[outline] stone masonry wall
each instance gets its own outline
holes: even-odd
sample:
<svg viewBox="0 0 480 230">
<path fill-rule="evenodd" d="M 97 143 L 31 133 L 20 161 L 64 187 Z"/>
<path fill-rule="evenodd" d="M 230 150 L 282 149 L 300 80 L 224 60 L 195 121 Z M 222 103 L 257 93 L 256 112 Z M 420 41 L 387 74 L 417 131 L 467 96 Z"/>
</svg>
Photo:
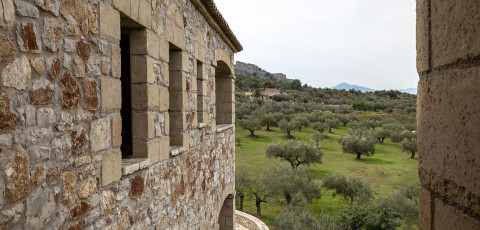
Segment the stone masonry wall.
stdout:
<svg viewBox="0 0 480 230">
<path fill-rule="evenodd" d="M 225 197 L 234 194 L 234 126 L 226 125 L 217 130 L 215 120 L 215 71 L 218 61 L 226 63 L 233 75 L 233 51 L 190 0 L 0 0 L 0 229 L 219 229 L 218 219 Z M 121 74 L 120 39 L 124 18 L 134 21 L 137 27 L 146 32 L 131 42 L 132 48 L 143 62 L 132 79 L 142 78 L 141 90 L 133 90 L 134 108 L 147 115 L 134 120 L 134 136 L 145 144 L 136 149 L 144 159 L 122 159 L 120 150 L 121 142 Z M 182 72 L 182 113 L 184 147 L 170 151 L 168 103 L 169 99 L 169 42 L 181 49 L 183 59 L 178 69 Z M 197 121 L 197 88 L 201 88 L 203 114 L 202 124 Z M 203 62 L 202 79 L 197 79 L 197 60 Z"/>
<path fill-rule="evenodd" d="M 418 107 L 417 111 L 419 158 L 419 173 L 422 186 L 420 193 L 420 214 L 419 227 L 426 230 L 435 229 L 480 229 L 480 94 L 480 2 L 469 0 L 417 0 L 417 67 L 420 77 L 418 89 Z"/>
</svg>

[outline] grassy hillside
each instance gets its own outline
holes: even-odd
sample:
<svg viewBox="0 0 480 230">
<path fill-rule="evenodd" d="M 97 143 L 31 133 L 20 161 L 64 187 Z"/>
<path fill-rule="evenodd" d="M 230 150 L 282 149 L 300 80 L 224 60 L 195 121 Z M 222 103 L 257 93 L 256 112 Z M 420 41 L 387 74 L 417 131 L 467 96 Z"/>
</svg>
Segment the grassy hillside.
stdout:
<svg viewBox="0 0 480 230">
<path fill-rule="evenodd" d="M 345 175 L 357 177 L 371 184 L 376 194 L 390 193 L 399 185 L 414 183 L 419 181 L 417 170 L 418 159 L 410 159 L 409 154 L 402 152 L 400 143 L 392 143 L 388 138 L 383 145 L 377 144 L 374 156 L 370 157 L 363 156 L 361 161 L 356 160 L 354 155 L 342 153 L 340 144 L 338 142 L 340 137 L 347 134 L 350 128 L 341 126 L 339 129 L 334 129 L 332 134 L 326 133 L 327 138 L 319 142 L 323 152 L 323 164 L 318 164 L 310 166 L 310 170 L 318 185 L 322 185 L 322 179 L 327 175 L 335 173 L 340 173 Z M 239 127 L 236 127 L 236 137 L 241 139 L 241 146 L 237 146 L 236 151 L 236 166 L 244 165 L 251 173 L 260 177 L 264 171 L 273 167 L 281 162 L 279 159 L 272 159 L 266 158 L 265 153 L 266 147 L 273 142 L 283 142 L 288 140 L 285 136 L 278 128 L 273 128 L 271 132 L 262 131 L 266 129 L 264 128 L 260 131 L 256 131 L 257 138 L 248 137 L 249 132 Z M 314 200 L 310 205 L 310 209 L 320 216 L 322 212 L 334 217 L 339 217 L 341 209 L 348 204 L 339 196 L 332 198 L 332 192 L 322 188 L 322 199 Z M 261 219 L 271 227 L 275 218 L 282 210 L 285 201 L 280 197 L 268 197 L 268 203 L 262 203 L 262 215 Z M 298 140 L 311 141 L 313 133 L 317 132 L 309 128 L 305 128 L 300 132 L 294 132 L 293 135 Z M 244 210 L 248 213 L 252 214 L 256 213 L 254 197 L 246 195 Z"/>
</svg>

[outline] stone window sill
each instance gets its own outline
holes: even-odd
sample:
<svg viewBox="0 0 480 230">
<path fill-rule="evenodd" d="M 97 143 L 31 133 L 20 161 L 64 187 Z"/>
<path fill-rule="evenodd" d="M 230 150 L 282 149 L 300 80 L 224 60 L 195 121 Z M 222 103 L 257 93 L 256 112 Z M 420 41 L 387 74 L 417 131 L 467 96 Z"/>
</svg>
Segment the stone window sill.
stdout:
<svg viewBox="0 0 480 230">
<path fill-rule="evenodd" d="M 199 129 L 204 128 L 208 125 L 205 123 L 198 123 L 198 127 Z"/>
<path fill-rule="evenodd" d="M 185 152 L 187 150 L 184 147 L 180 146 L 171 146 L 170 149 L 170 156 L 176 156 L 181 154 Z"/>
<path fill-rule="evenodd" d="M 133 158 L 129 159 L 122 159 L 122 176 L 125 176 L 133 173 L 141 169 L 143 169 L 149 166 L 149 159 L 145 158 Z"/>
<path fill-rule="evenodd" d="M 234 125 L 235 124 L 220 124 L 222 125 L 217 125 L 216 127 L 216 131 L 217 133 L 225 131 L 229 129 L 233 129 Z"/>
</svg>

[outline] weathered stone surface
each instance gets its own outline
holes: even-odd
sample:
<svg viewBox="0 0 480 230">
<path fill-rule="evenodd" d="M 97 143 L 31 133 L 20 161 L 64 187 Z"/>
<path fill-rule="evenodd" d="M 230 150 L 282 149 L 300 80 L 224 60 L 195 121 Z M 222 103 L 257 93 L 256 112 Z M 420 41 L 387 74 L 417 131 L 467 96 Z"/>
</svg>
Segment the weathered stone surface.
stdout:
<svg viewBox="0 0 480 230">
<path fill-rule="evenodd" d="M 122 77 L 121 76 L 121 50 L 118 46 L 112 45 L 111 48 L 111 60 L 112 76 L 118 78 Z"/>
<path fill-rule="evenodd" d="M 91 158 L 88 156 L 84 156 L 77 158 L 75 161 L 75 167 L 80 167 L 84 165 L 89 164 L 91 162 Z"/>
<path fill-rule="evenodd" d="M 100 37 L 103 38 L 110 40 L 115 42 L 120 40 L 120 16 L 119 12 L 109 6 L 105 5 L 104 3 L 100 3 L 100 8 L 99 12 L 100 16 L 100 23 L 99 27 Z"/>
<path fill-rule="evenodd" d="M 70 217 L 73 219 L 75 219 L 83 215 L 90 209 L 91 205 L 88 203 L 84 201 L 81 201 L 80 203 L 70 210 Z"/>
<path fill-rule="evenodd" d="M 52 103 L 54 92 L 52 89 L 48 88 L 42 88 L 35 90 L 30 93 L 30 103 L 33 105 L 48 105 Z"/>
<path fill-rule="evenodd" d="M 102 119 L 100 119 L 92 122 L 91 124 L 90 137 L 91 147 L 93 152 L 95 152 L 106 149 L 110 147 L 111 139 L 111 131 L 110 120 L 106 118 Z"/>
<path fill-rule="evenodd" d="M 22 51 L 26 51 L 34 53 L 39 53 L 42 49 L 42 44 L 40 40 L 39 35 L 37 31 L 37 23 L 33 21 L 26 21 L 18 25 L 17 32 L 17 38 L 18 46 Z"/>
<path fill-rule="evenodd" d="M 61 68 L 61 64 L 60 60 L 56 57 L 50 57 L 52 58 L 48 58 L 46 62 L 47 70 L 47 71 L 52 78 L 53 78 L 57 77 L 60 72 Z"/>
<path fill-rule="evenodd" d="M 429 191 L 423 188 L 420 188 L 419 197 L 420 202 L 419 205 L 419 223 L 418 225 L 419 229 L 431 229 L 431 217 L 432 219 L 431 212 L 431 202 L 432 204 L 431 198 L 432 200 L 431 194 Z"/>
<path fill-rule="evenodd" d="M 80 78 L 86 77 L 85 76 L 85 72 L 86 66 L 82 58 L 81 58 L 77 56 L 77 57 L 74 58 L 74 64 L 75 62 L 74 69 L 73 67 L 75 77 Z"/>
<path fill-rule="evenodd" d="M 58 50 L 61 45 L 63 44 L 63 40 L 61 24 L 60 23 L 57 19 L 49 18 L 45 18 L 44 21 L 44 27 L 42 35 L 43 41 L 46 47 L 50 49 L 50 50 L 54 52 Z"/>
<path fill-rule="evenodd" d="M 442 230 L 459 229 L 480 230 L 480 222 L 474 218 L 464 214 L 463 212 L 458 210 L 453 207 L 446 204 L 442 201 L 436 198 L 435 202 L 434 223 L 435 229 Z"/>
<path fill-rule="evenodd" d="M 81 154 L 86 150 L 87 144 L 87 134 L 85 130 L 86 129 L 81 129 L 81 131 L 74 130 L 71 134 L 71 138 L 72 144 L 71 142 L 72 149 L 72 153 L 76 155 L 80 155 Z"/>
<path fill-rule="evenodd" d="M 115 206 L 115 200 L 114 193 L 110 190 L 104 190 L 106 191 L 102 191 L 101 201 L 101 205 L 102 211 L 104 215 L 108 215 L 112 211 Z"/>
<path fill-rule="evenodd" d="M 42 75 L 44 73 L 45 69 L 45 67 L 43 57 L 38 57 L 40 58 L 31 59 L 30 62 L 33 68 L 38 74 Z"/>
<path fill-rule="evenodd" d="M 11 153 L 4 165 L 5 173 L 7 177 L 8 201 L 12 203 L 24 197 L 28 194 L 30 188 L 30 184 L 29 165 L 28 158 L 24 150 L 20 147 Z"/>
<path fill-rule="evenodd" d="M 19 15 L 28 17 L 37 18 L 39 17 L 39 12 L 37 8 L 33 5 L 20 0 L 15 0 L 15 4 L 17 12 Z"/>
<path fill-rule="evenodd" d="M 26 222 L 26 227 L 29 229 L 43 229 L 44 227 L 53 215 L 55 211 L 56 205 L 53 193 L 50 189 L 46 188 L 40 187 L 27 199 Z"/>
<path fill-rule="evenodd" d="M 108 78 L 104 77 L 100 79 L 101 87 L 101 101 L 102 99 L 101 108 L 102 112 L 113 112 L 120 111 L 122 102 L 121 101 L 122 98 L 121 93 L 122 93 L 121 88 L 121 81 L 116 79 Z"/>
<path fill-rule="evenodd" d="M 49 11 L 55 15 L 56 16 L 60 15 L 59 14 L 60 2 L 59 4 L 58 0 L 35 0 L 36 5 L 37 5 L 43 9 Z"/>
<path fill-rule="evenodd" d="M 35 169 L 33 173 L 32 174 L 32 179 L 31 177 L 32 184 L 36 184 L 39 185 L 39 183 L 45 181 L 46 179 L 46 175 L 45 168 L 43 164 L 40 164 L 36 166 L 35 165 Z"/>
<path fill-rule="evenodd" d="M 89 43 L 79 40 L 76 44 L 76 49 L 79 56 L 83 59 L 84 63 L 88 63 L 88 60 L 90 56 L 91 48 Z"/>
<path fill-rule="evenodd" d="M 480 2 L 472 0 L 449 1 L 433 0 L 431 2 L 431 43 L 432 66 L 436 67 L 454 62 L 458 60 L 464 59 L 464 60 L 478 56 L 480 53 L 480 31 L 478 28 L 480 21 L 480 14 L 477 13 L 480 6 Z"/>
<path fill-rule="evenodd" d="M 116 147 L 120 146 L 122 143 L 122 117 L 120 116 L 114 116 L 112 119 L 112 145 Z"/>
<path fill-rule="evenodd" d="M 56 121 L 56 117 L 55 112 L 52 108 L 39 108 L 37 111 L 37 123 L 38 125 L 51 124 L 55 122 Z"/>
<path fill-rule="evenodd" d="M 98 33 L 98 28 L 97 13 L 96 9 L 91 5 L 89 5 L 88 8 L 88 23 L 89 29 L 91 33 L 96 34 Z"/>
<path fill-rule="evenodd" d="M 70 207 L 74 205 L 78 199 L 77 190 L 77 176 L 75 173 L 71 172 L 65 172 L 63 175 L 63 183 L 62 196 L 63 204 Z"/>
<path fill-rule="evenodd" d="M 67 19 L 68 27 L 70 27 L 70 31 L 74 34 L 78 34 L 80 33 L 85 35 L 88 30 L 88 23 L 87 19 L 88 13 L 87 8 L 86 1 L 78 0 L 61 0 L 61 7 L 60 12 L 65 19 Z"/>
<path fill-rule="evenodd" d="M 13 63 L 6 66 L 2 72 L 3 85 L 7 87 L 12 87 L 20 90 L 24 90 L 27 88 L 29 79 L 31 75 L 31 71 L 30 64 L 27 57 L 23 56 L 16 59 Z"/>
<path fill-rule="evenodd" d="M 77 109 L 79 103 L 81 99 L 81 96 L 79 87 L 75 80 L 74 80 L 68 72 L 66 72 L 63 77 L 60 81 L 63 85 L 64 86 L 64 90 L 62 92 L 62 99 L 64 107 L 68 108 L 69 109 Z"/>
<path fill-rule="evenodd" d="M 480 77 L 480 67 L 474 67 L 465 69 L 461 68 L 445 71 L 433 77 L 423 79 L 419 82 L 418 107 L 418 126 L 419 174 L 420 180 L 425 188 L 438 193 L 450 200 L 470 209 L 475 213 L 480 214 L 480 177 L 467 176 L 474 172 L 479 172 L 480 166 L 480 156 L 477 151 L 480 147 L 480 130 L 476 127 L 480 127 L 480 108 L 477 104 L 480 93 Z"/>
<path fill-rule="evenodd" d="M 81 183 L 81 184 L 79 188 L 78 194 L 80 198 L 85 199 L 87 198 L 96 191 L 97 186 L 96 185 L 96 180 L 93 178 L 88 178 L 88 179 Z"/>
<path fill-rule="evenodd" d="M 140 176 L 136 175 L 130 182 L 130 196 L 132 199 L 136 199 L 140 197 L 143 193 L 144 189 L 144 178 Z"/>
<path fill-rule="evenodd" d="M 8 29 L 12 28 L 14 24 L 15 18 L 15 11 L 14 7 L 13 0 L 2 0 L 0 6 L 0 27 L 2 27 Z"/>
<path fill-rule="evenodd" d="M 15 49 L 16 47 L 12 34 L 6 34 L 2 32 L 0 32 L 0 64 L 3 63 L 9 63 L 14 60 Z"/>
<path fill-rule="evenodd" d="M 96 111 L 98 108 L 99 104 L 97 90 L 97 84 L 95 80 L 90 80 L 86 79 L 84 82 L 84 93 L 85 97 L 84 104 L 85 109 L 89 110 L 90 111 Z"/>
<path fill-rule="evenodd" d="M 101 152 L 102 158 L 102 186 L 104 186 L 112 183 L 119 180 L 121 178 L 122 174 L 122 167 L 121 156 L 122 154 L 119 149 L 111 149 L 113 150 L 108 150 Z"/>
<path fill-rule="evenodd" d="M 15 129 L 16 125 L 17 118 L 15 114 L 11 112 L 10 111 L 10 102 L 9 98 L 5 97 L 1 97 L 0 100 L 0 133 L 5 133 Z"/>
</svg>

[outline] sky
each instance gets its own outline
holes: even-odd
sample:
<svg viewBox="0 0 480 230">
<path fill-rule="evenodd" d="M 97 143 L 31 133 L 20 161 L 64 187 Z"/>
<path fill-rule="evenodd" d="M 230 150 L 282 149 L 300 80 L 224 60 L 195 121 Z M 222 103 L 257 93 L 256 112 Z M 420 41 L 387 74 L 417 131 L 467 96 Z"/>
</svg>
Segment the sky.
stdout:
<svg viewBox="0 0 480 230">
<path fill-rule="evenodd" d="M 290 78 L 298 79 L 309 85 L 319 87 L 331 87 L 345 82 L 375 89 L 402 89 L 416 87 L 418 79 L 416 70 L 415 31 L 415 0 L 253 0 L 215 0 L 216 5 L 245 49 L 235 55 L 235 60 L 255 64 L 272 73 L 284 73 Z"/>
</svg>

